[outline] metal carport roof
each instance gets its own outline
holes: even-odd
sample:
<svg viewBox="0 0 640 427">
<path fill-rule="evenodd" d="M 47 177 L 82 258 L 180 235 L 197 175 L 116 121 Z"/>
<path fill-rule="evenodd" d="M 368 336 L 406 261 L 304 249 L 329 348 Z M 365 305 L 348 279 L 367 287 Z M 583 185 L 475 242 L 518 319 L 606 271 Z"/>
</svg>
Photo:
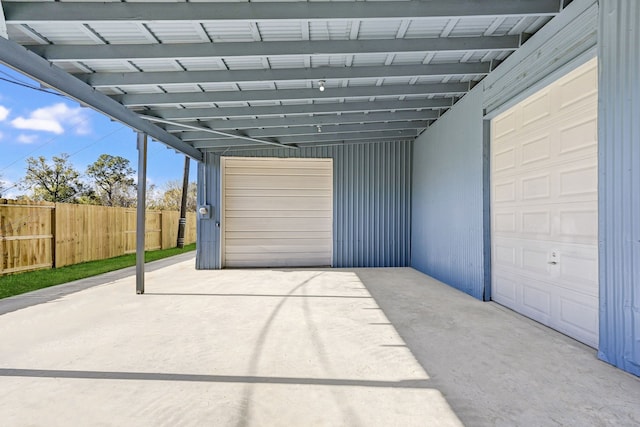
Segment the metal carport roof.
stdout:
<svg viewBox="0 0 640 427">
<path fill-rule="evenodd" d="M 503 0 L 284 2 L 192 2 L 12 1 L 0 0 L 4 17 L 0 19 L 0 37 L 0 61 L 198 160 L 202 151 L 221 151 L 271 145 L 299 146 L 413 139 L 564 7 L 570 1 L 554 0 Z"/>
</svg>

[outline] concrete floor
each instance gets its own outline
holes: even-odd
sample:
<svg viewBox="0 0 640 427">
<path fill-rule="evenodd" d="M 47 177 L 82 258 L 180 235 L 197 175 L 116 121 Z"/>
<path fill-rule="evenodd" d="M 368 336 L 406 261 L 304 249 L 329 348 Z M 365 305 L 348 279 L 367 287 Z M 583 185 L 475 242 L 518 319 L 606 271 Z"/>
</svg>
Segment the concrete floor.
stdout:
<svg viewBox="0 0 640 427">
<path fill-rule="evenodd" d="M 49 290 L 0 302 L 0 426 L 67 426 L 72 425 L 127 426 L 531 426 L 640 426 L 640 380 L 595 359 L 595 351 L 493 303 L 482 303 L 409 268 L 338 270 L 247 270 L 195 271 L 192 259 L 182 260 L 147 273 L 147 295 L 136 296 L 134 277 L 107 277 L 85 286 L 70 285 L 76 293 Z"/>
</svg>

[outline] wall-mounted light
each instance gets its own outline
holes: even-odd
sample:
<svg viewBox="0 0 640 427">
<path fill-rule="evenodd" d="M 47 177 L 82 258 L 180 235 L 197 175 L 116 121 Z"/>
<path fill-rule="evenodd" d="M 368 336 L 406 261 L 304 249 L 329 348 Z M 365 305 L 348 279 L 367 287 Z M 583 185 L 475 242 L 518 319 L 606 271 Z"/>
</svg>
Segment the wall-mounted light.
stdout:
<svg viewBox="0 0 640 427">
<path fill-rule="evenodd" d="M 322 129 L 320 125 L 317 125 L 317 132 L 320 133 L 322 132 Z"/>
<path fill-rule="evenodd" d="M 321 92 L 324 92 L 325 90 L 325 82 L 324 80 L 320 80 L 318 83 L 318 87 Z"/>
</svg>

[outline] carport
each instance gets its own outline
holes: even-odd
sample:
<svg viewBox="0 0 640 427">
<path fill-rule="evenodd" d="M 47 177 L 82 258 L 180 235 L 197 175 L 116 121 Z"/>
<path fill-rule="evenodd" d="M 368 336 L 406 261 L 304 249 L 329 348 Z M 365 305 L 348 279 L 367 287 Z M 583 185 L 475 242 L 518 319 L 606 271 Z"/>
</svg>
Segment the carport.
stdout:
<svg viewBox="0 0 640 427">
<path fill-rule="evenodd" d="M 412 267 L 482 300 L 495 300 L 598 349 L 600 358 L 635 375 L 640 374 L 640 308 L 639 147 L 640 8 L 634 0 L 489 0 L 346 2 L 32 2 L 0 1 L 0 61 L 139 131 L 139 181 L 144 183 L 147 135 L 199 161 L 197 269 L 218 269 L 230 265 L 253 265 L 251 255 L 281 252 L 305 254 L 301 259 L 338 267 Z M 293 165 L 293 159 L 330 161 L 327 174 Z M 144 293 L 144 268 L 139 257 L 137 291 Z M 143 208 L 139 208 L 139 243 L 144 237 Z M 284 237 L 284 226 L 300 219 L 294 232 Z M 568 119 L 556 119 L 555 108 L 566 109 Z M 257 204 L 261 194 L 273 202 Z M 522 119 L 507 120 L 516 110 Z M 144 200 L 144 186 L 139 187 L 139 200 Z M 295 206 L 287 200 L 308 200 Z"/>
</svg>

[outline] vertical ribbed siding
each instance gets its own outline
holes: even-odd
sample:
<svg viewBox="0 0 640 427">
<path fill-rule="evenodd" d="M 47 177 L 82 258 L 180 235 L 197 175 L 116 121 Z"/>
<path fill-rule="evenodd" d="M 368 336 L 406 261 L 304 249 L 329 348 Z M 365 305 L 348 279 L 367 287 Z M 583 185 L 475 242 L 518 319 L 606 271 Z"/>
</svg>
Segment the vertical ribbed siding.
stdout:
<svg viewBox="0 0 640 427">
<path fill-rule="evenodd" d="M 220 205 L 219 201 L 220 195 L 220 164 L 219 157 L 206 153 L 205 152 L 203 162 L 198 163 L 198 170 L 197 183 L 198 195 L 197 193 L 198 206 L 206 205 L 211 206 L 212 212 L 210 218 L 202 219 L 198 217 L 197 226 L 196 269 L 213 269 L 220 268 L 220 228 L 217 226 L 220 219 Z"/>
<path fill-rule="evenodd" d="M 483 166 L 483 144 L 482 89 L 478 87 L 469 93 L 415 141 L 414 146 L 412 194 L 411 257 L 411 266 L 477 298 L 482 300 L 484 291 Z"/>
<path fill-rule="evenodd" d="M 640 376 L 640 78 L 640 3 L 636 0 L 600 0 L 599 43 L 599 218 L 600 262 L 600 335 L 599 358 Z"/>
<path fill-rule="evenodd" d="M 297 150 L 285 149 L 274 149 L 228 152 L 224 156 L 257 157 L 271 157 L 332 158 L 334 162 L 334 232 L 333 267 L 388 267 L 405 266 L 409 265 L 410 234 L 411 149 L 412 142 L 394 142 L 350 144 L 320 147 L 304 147 Z M 214 159 L 219 162 L 219 155 L 208 154 L 207 165 L 214 164 Z M 209 239 L 211 229 L 207 229 L 201 237 Z M 216 203 L 220 205 L 218 193 Z M 213 171 L 216 166 L 207 168 Z"/>
</svg>

